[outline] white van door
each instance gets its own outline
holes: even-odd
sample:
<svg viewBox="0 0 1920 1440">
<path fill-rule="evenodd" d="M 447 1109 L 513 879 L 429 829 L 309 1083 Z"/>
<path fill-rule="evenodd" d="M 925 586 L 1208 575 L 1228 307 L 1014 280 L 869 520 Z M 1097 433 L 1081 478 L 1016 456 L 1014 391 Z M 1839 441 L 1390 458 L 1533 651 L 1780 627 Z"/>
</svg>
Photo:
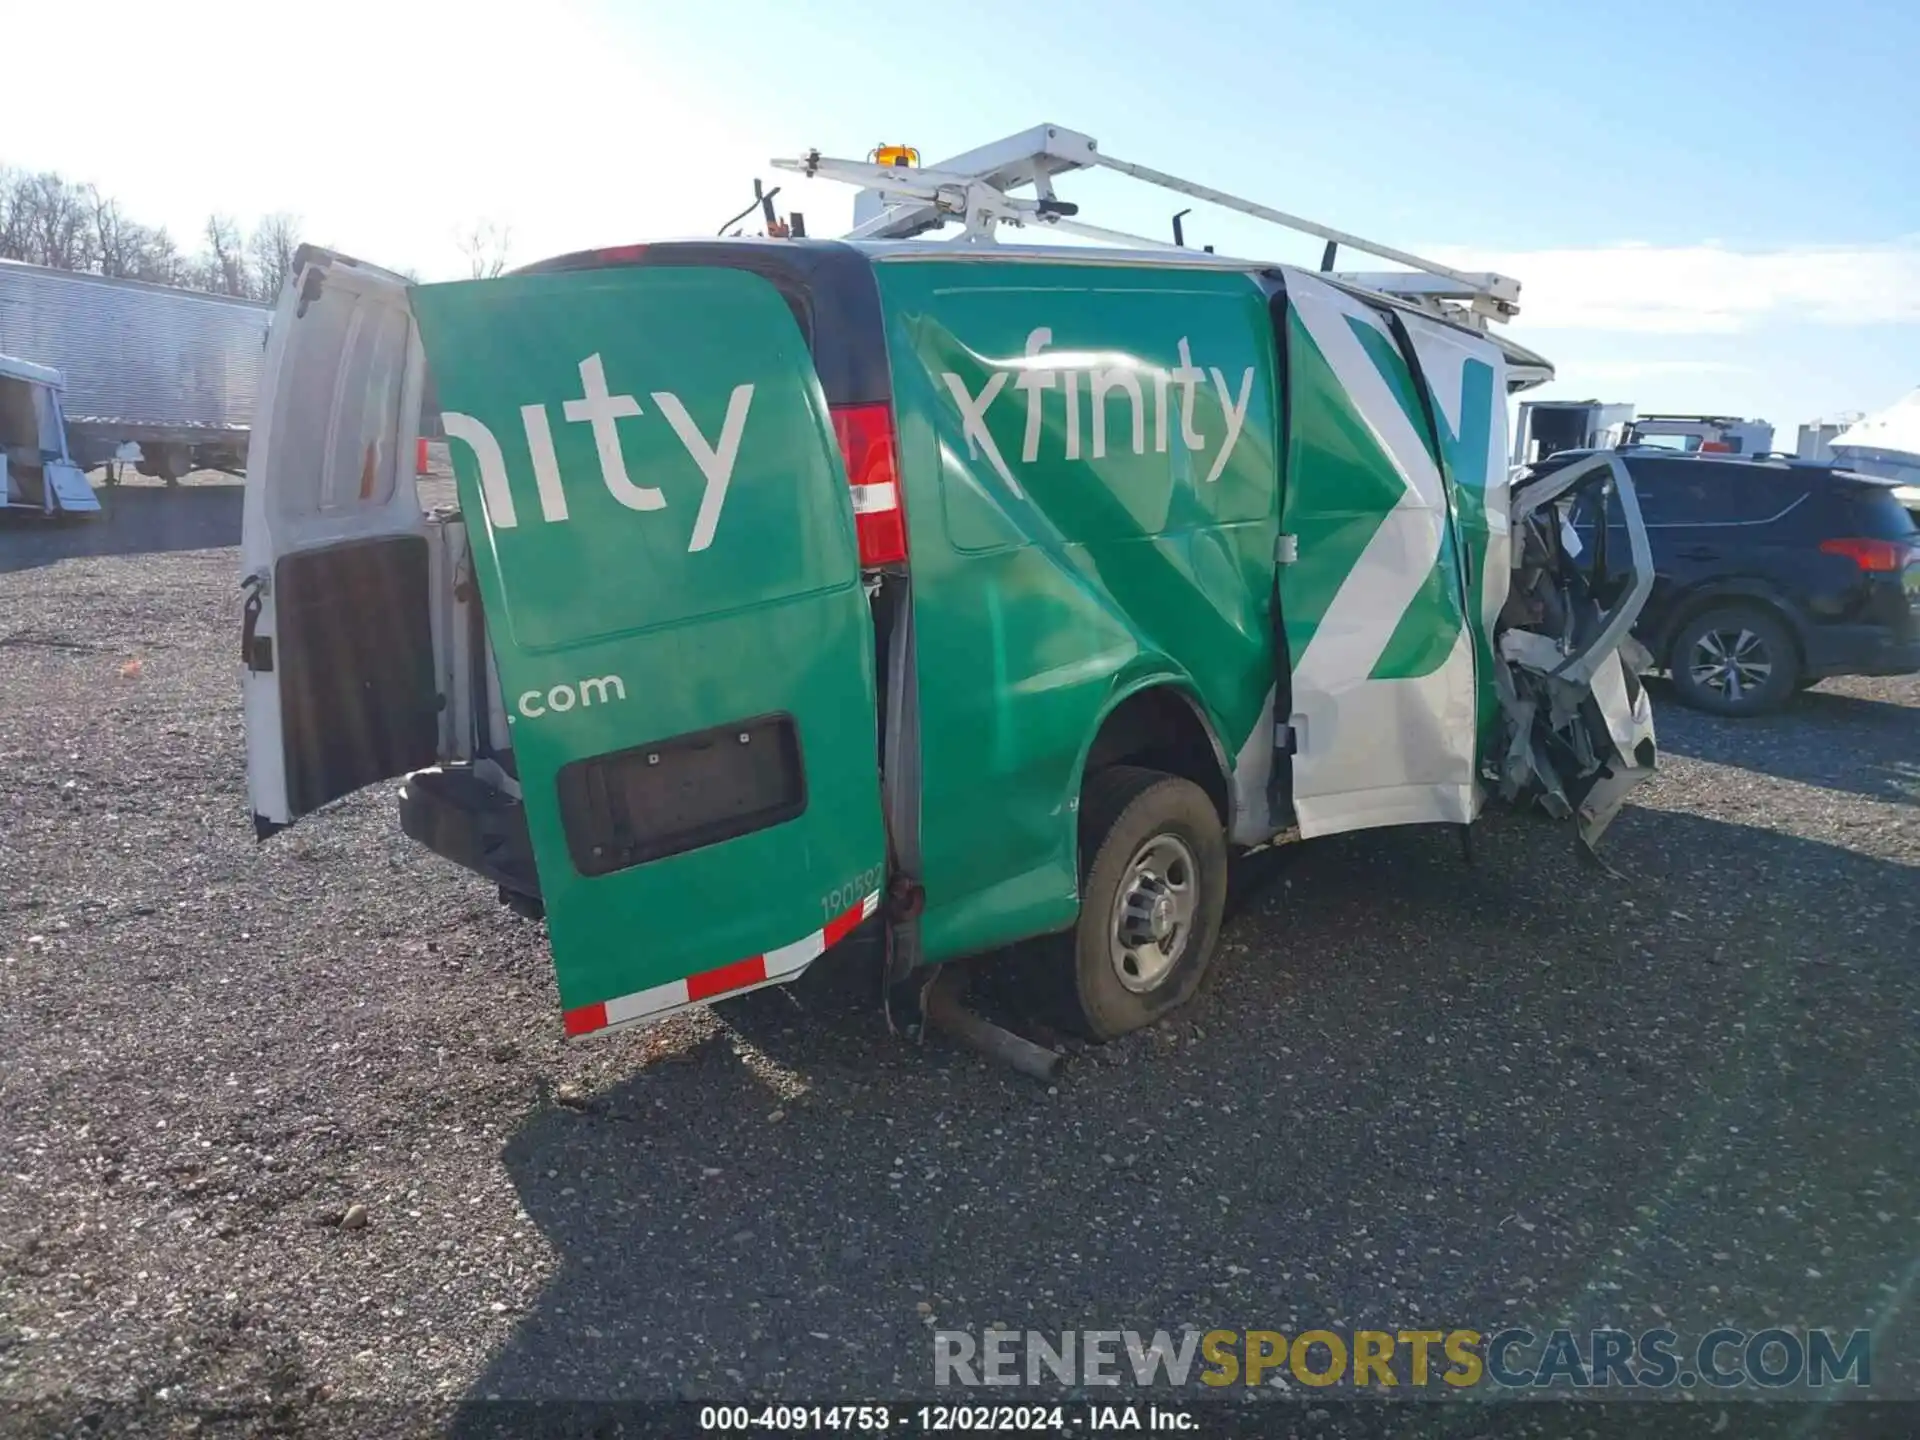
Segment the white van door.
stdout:
<svg viewBox="0 0 1920 1440">
<path fill-rule="evenodd" d="M 403 277 L 314 247 L 301 247 L 271 324 L 246 476 L 242 540 L 242 681 L 249 792 L 256 831 L 263 838 L 316 808 L 368 784 L 432 764 L 437 757 L 440 708 L 431 625 L 429 544 L 413 476 L 425 367 Z"/>
<path fill-rule="evenodd" d="M 1477 814 L 1475 654 L 1467 613 L 1465 565 L 1444 458 L 1436 452 L 1418 378 L 1387 321 L 1376 308 L 1320 279 L 1290 271 L 1287 275 L 1288 450 L 1282 483 L 1281 528 L 1295 540 L 1295 557 L 1279 567 L 1279 601 L 1292 665 L 1292 796 L 1300 834 L 1309 837 L 1374 826 L 1425 822 L 1468 823 Z"/>
</svg>

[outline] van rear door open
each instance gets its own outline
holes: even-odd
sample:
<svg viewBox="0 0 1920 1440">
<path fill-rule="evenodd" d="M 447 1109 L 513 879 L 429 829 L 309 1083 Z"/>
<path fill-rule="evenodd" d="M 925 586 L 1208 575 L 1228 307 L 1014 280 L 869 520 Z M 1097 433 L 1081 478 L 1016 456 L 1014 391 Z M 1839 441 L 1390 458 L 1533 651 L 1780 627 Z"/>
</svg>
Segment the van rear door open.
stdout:
<svg viewBox="0 0 1920 1440">
<path fill-rule="evenodd" d="M 263 837 L 355 789 L 434 763 L 441 738 L 429 599 L 430 547 L 412 476 L 423 380 L 422 357 L 402 277 L 311 247 L 301 247 L 269 330 L 260 402 L 251 434 L 243 512 L 243 697 L 249 793 L 256 830 Z"/>
<path fill-rule="evenodd" d="M 769 281 L 740 269 L 649 264 L 415 288 L 411 304 L 432 366 L 506 705 L 568 1033 L 581 1035 L 792 975 L 877 908 L 885 857 L 877 762 L 874 633 L 861 581 L 851 501 L 825 398 L 791 308 Z"/>
</svg>

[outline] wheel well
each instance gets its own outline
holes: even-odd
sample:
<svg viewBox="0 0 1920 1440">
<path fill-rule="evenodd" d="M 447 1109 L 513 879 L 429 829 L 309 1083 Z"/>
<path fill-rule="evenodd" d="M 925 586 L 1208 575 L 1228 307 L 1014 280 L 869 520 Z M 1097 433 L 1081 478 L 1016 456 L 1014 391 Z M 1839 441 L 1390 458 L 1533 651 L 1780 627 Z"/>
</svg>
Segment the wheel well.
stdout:
<svg viewBox="0 0 1920 1440">
<path fill-rule="evenodd" d="M 1089 751 L 1085 768 L 1086 777 L 1115 764 L 1137 765 L 1188 779 L 1205 791 L 1225 826 L 1232 820 L 1230 791 L 1221 755 L 1210 729 L 1191 700 L 1175 689 L 1162 685 L 1132 694 L 1105 718 Z"/>
<path fill-rule="evenodd" d="M 1674 650 L 1685 627 L 1705 612 L 1717 608 L 1749 605 L 1770 615 L 1783 626 L 1794 648 L 1797 665 L 1804 670 L 1806 662 L 1805 643 L 1796 620 L 1785 608 L 1766 596 L 1743 591 L 1720 591 L 1695 595 L 1681 604 L 1667 624 L 1658 655 L 1658 662 L 1671 673 L 1674 663 Z"/>
</svg>

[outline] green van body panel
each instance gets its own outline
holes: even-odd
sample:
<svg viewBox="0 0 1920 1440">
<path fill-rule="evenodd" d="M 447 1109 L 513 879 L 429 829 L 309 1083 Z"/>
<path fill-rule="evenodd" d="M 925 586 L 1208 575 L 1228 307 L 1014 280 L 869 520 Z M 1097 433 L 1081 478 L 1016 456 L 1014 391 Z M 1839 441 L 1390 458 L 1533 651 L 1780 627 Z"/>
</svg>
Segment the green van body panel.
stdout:
<svg viewBox="0 0 1920 1440">
<path fill-rule="evenodd" d="M 627 268 L 417 287 L 412 302 L 439 392 L 498 668 L 565 1010 L 632 995 L 797 942 L 883 884 L 872 625 L 861 584 L 845 474 L 805 343 L 788 305 L 765 279 L 731 268 Z M 782 713 L 795 721 L 804 771 L 804 812 L 772 827 L 589 878 L 573 863 L 558 796 L 558 774 L 572 762 Z"/>
<path fill-rule="evenodd" d="M 1488 468 L 1504 439 L 1504 387 L 1485 343 L 1435 325 L 1416 332 L 1418 375 L 1378 310 L 1319 279 L 1288 271 L 1283 301 L 1253 273 L 1223 268 L 899 254 L 874 258 L 910 552 L 922 960 L 934 964 L 1072 926 L 1078 909 L 1078 795 L 1101 724 L 1132 695 L 1165 686 L 1190 705 L 1226 766 L 1232 838 L 1256 843 L 1296 819 L 1272 812 L 1276 586 L 1297 732 L 1289 786 L 1302 834 L 1477 814 L 1479 755 L 1498 724 L 1489 634 L 1504 588 L 1503 478 Z M 474 547 L 566 1008 L 628 996 L 799 938 L 885 878 L 877 754 L 875 629 L 859 579 L 853 517 L 825 399 L 787 296 L 743 269 L 651 264 L 416 288 L 413 303 L 443 404 Z M 801 733 L 808 799 L 802 816 L 750 834 L 590 878 L 573 863 L 555 784 L 567 764 L 776 712 L 793 715 Z M 1437 365 L 1452 388 L 1428 413 L 1420 387 Z M 1296 557 L 1275 569 L 1282 534 Z"/>
<path fill-rule="evenodd" d="M 1104 717 L 1129 694 L 1162 683 L 1190 696 L 1229 755 L 1249 738 L 1273 682 L 1269 605 L 1277 524 L 1275 344 L 1266 295 L 1246 273 L 984 260 L 892 260 L 875 266 L 885 310 L 911 556 L 919 662 L 925 958 L 936 962 L 1072 925 L 1077 910 L 1077 803 L 1085 758 Z"/>
<path fill-rule="evenodd" d="M 1379 529 L 1403 498 L 1406 484 L 1363 415 L 1355 407 L 1344 384 L 1296 313 L 1290 311 L 1287 322 L 1291 408 L 1287 470 L 1287 527 L 1297 540 L 1298 557 L 1282 577 L 1284 621 L 1289 653 L 1297 659 L 1307 653 L 1328 610 Z"/>
</svg>

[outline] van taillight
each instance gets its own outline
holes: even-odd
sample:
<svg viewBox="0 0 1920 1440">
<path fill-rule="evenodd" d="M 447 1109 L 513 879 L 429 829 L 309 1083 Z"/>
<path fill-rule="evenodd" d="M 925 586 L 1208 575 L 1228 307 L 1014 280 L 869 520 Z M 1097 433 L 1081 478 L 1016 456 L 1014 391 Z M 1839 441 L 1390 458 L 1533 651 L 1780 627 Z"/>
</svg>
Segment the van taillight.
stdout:
<svg viewBox="0 0 1920 1440">
<path fill-rule="evenodd" d="M 1905 543 L 1883 539 L 1861 538 L 1833 538 L 1821 542 L 1819 548 L 1822 553 L 1843 556 L 1853 560 L 1862 571 L 1872 573 L 1897 573 L 1906 567 L 1912 549 Z"/>
<path fill-rule="evenodd" d="M 905 562 L 908 554 L 903 504 L 899 485 L 895 428 L 891 406 L 885 402 L 831 407 L 832 422 L 848 476 L 857 531 L 860 564 L 864 568 Z"/>
<path fill-rule="evenodd" d="M 590 253 L 594 263 L 605 265 L 630 264 L 637 263 L 642 259 L 648 248 L 644 243 L 602 248 Z"/>
</svg>

